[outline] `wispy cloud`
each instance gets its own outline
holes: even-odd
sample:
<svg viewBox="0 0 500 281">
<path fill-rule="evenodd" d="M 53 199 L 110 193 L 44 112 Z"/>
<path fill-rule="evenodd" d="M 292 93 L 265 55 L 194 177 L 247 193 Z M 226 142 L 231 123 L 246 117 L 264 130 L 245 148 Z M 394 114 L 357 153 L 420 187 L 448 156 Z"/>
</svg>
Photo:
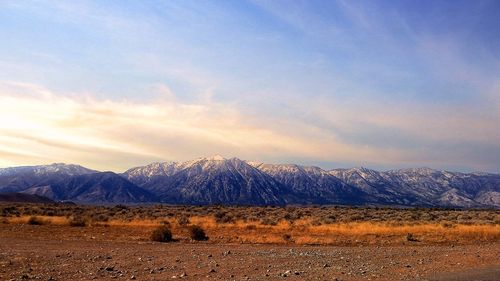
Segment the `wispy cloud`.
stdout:
<svg viewBox="0 0 500 281">
<path fill-rule="evenodd" d="M 447 151 L 439 158 L 421 156 L 418 152 L 438 149 L 442 143 L 447 143 L 459 150 L 470 144 L 498 149 L 500 137 L 495 129 L 482 120 L 464 120 L 471 116 L 455 114 L 456 118 L 450 118 L 445 111 L 436 116 L 427 116 L 421 112 L 407 112 L 403 109 L 388 111 L 382 115 L 378 109 L 364 105 L 355 113 L 340 106 L 325 107 L 326 103 L 310 103 L 312 115 L 316 122 L 298 116 L 285 119 L 275 116 L 247 115 L 240 110 L 236 104 L 216 102 L 209 100 L 187 103 L 179 102 L 167 86 L 157 85 L 159 96 L 150 102 L 118 101 L 99 99 L 91 95 L 77 97 L 58 94 L 37 85 L 14 83 L 1 83 L 0 102 L 4 108 L 0 113 L 0 153 L 3 166 L 18 162 L 27 163 L 42 163 L 71 160 L 85 164 L 95 168 L 121 170 L 131 166 L 159 160 L 183 160 L 218 153 L 250 159 L 281 161 L 293 159 L 315 159 L 322 162 L 332 161 L 337 162 L 418 164 L 423 163 L 444 165 L 473 163 L 473 151 Z M 477 167 L 493 169 L 497 164 L 495 158 L 485 165 L 480 161 L 484 155 L 479 155 Z M 393 144 L 388 146 L 383 140 L 410 141 L 410 146 Z M 449 158 L 458 163 L 449 163 Z M 459 138 L 459 143 L 452 141 Z"/>
<path fill-rule="evenodd" d="M 36 85 L 10 84 L 5 88 L 5 82 L 1 90 L 0 101 L 4 109 L 0 114 L 1 124 L 3 166 L 10 163 L 13 154 L 27 158 L 33 156 L 33 162 L 61 161 L 65 159 L 82 160 L 92 166 L 102 168 L 121 169 L 145 160 L 149 161 L 163 159 L 186 159 L 203 155 L 219 153 L 250 156 L 261 154 L 308 154 L 315 151 L 302 140 L 278 134 L 265 128 L 254 126 L 229 105 L 210 102 L 186 104 L 180 103 L 171 98 L 160 98 L 150 102 L 139 103 L 124 100 L 120 101 L 97 99 L 91 96 L 81 97 L 70 97 L 53 93 Z M 129 154 L 128 162 L 102 161 L 103 151 L 112 154 Z"/>
</svg>

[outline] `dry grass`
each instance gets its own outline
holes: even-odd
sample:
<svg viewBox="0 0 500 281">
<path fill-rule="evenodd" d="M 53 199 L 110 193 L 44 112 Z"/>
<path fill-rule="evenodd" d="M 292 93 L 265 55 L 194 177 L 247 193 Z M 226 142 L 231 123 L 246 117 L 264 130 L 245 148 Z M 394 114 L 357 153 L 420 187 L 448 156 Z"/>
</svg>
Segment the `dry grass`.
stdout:
<svg viewBox="0 0 500 281">
<path fill-rule="evenodd" d="M 229 242 L 258 243 L 285 243 L 308 244 L 374 244 L 383 243 L 390 244 L 406 242 L 406 234 L 410 233 L 420 241 L 436 243 L 445 242 L 453 242 L 462 243 L 476 241 L 500 241 L 500 225 L 469 225 L 457 224 L 450 227 L 435 223 L 411 224 L 401 224 L 392 222 L 364 222 L 338 223 L 319 225 L 314 225 L 313 219 L 305 219 L 296 221 L 292 224 L 283 220 L 274 225 L 266 225 L 239 221 L 227 224 L 217 224 L 213 218 L 199 218 L 192 219 L 204 227 L 209 235 L 226 237 Z"/>
<path fill-rule="evenodd" d="M 43 224 L 48 225 L 69 225 L 69 218 L 65 217 L 42 216 L 41 216 L 36 216 L 39 220 L 43 221 Z M 21 217 L 16 217 L 6 218 L 7 223 L 12 224 L 29 224 L 29 220 L 33 217 L 31 216 L 19 216 Z"/>
<path fill-rule="evenodd" d="M 110 207 L 54 205 L 11 205 L 0 205 L 0 222 L 12 224 L 26 224 L 34 216 L 45 225 L 55 225 L 64 226 L 71 225 L 75 217 L 85 221 L 87 227 L 112 227 L 129 228 L 144 231 L 145 238 L 158 226 L 168 224 L 174 237 L 185 241 L 189 240 L 190 234 L 189 229 L 194 225 L 200 226 L 210 238 L 210 243 L 277 243 L 351 245 L 376 244 L 380 245 L 442 243 L 470 243 L 486 241 L 500 241 L 500 210 L 449 210 L 427 209 L 350 208 L 328 207 L 299 207 L 283 208 L 261 207 L 230 207 L 210 206 L 202 207 L 168 206 L 133 207 L 120 206 Z"/>
</svg>

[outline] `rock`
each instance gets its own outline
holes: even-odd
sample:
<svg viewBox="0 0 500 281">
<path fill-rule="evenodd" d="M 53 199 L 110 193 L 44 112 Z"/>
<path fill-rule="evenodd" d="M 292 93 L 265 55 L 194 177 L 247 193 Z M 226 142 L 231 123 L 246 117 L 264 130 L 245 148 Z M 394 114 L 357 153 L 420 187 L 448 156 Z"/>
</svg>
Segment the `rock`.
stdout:
<svg viewBox="0 0 500 281">
<path fill-rule="evenodd" d="M 133 275 L 129 278 L 132 280 L 135 280 L 136 279 L 135 275 Z"/>
</svg>

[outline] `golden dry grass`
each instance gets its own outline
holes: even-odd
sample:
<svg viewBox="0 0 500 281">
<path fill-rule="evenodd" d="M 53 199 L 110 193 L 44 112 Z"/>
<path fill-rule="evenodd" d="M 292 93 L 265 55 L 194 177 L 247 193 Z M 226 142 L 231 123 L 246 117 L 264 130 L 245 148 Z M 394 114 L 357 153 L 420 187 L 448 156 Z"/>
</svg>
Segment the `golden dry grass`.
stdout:
<svg viewBox="0 0 500 281">
<path fill-rule="evenodd" d="M 190 225 L 199 225 L 206 231 L 211 241 L 220 242 L 255 243 L 265 243 L 284 244 L 288 243 L 303 244 L 345 245 L 358 244 L 394 244 L 409 243 L 406 239 L 406 235 L 410 233 L 421 243 L 463 243 L 487 241 L 500 241 L 500 225 L 466 225 L 456 224 L 451 226 L 427 223 L 419 224 L 407 224 L 363 222 L 325 224 L 321 225 L 313 225 L 310 218 L 297 221 L 292 224 L 283 220 L 274 225 L 264 225 L 259 223 L 239 221 L 232 223 L 217 223 L 213 217 L 190 217 Z M 104 224 L 99 222 L 90 223 L 90 226 L 101 226 L 133 228 L 140 228 L 148 230 L 168 222 L 175 237 L 187 237 L 187 226 L 179 225 L 175 219 L 163 220 L 153 220 L 133 220 L 129 221 L 117 220 L 110 220 Z M 38 216 L 45 224 L 56 225 L 69 225 L 70 218 L 64 217 L 58 217 Z M 8 224 L 27 224 L 30 216 L 8 218 Z"/>
<path fill-rule="evenodd" d="M 42 216 L 36 216 L 43 224 L 58 225 L 69 225 L 70 218 L 66 217 Z M 14 217 L 8 218 L 7 217 L 6 222 L 10 224 L 28 224 L 28 222 L 32 216 L 21 216 L 19 217 Z"/>
<path fill-rule="evenodd" d="M 171 229 L 175 239 L 188 240 L 189 234 L 188 229 L 190 225 L 197 225 L 203 228 L 213 243 L 252 243 L 354 245 L 376 244 L 381 245 L 390 245 L 408 243 L 420 244 L 437 243 L 471 243 L 487 241 L 500 241 L 499 210 L 456 211 L 452 210 L 414 210 L 350 208 L 296 208 L 288 209 L 282 208 L 180 207 L 140 207 L 135 209 L 127 207 L 93 207 L 75 206 L 51 207 L 35 206 L 23 206 L 18 209 L 3 208 L 16 215 L 3 215 L 2 222 L 12 224 L 27 224 L 31 217 L 35 216 L 46 225 L 69 226 L 73 218 L 83 219 L 88 227 L 111 227 L 132 229 L 148 238 L 150 232 L 159 225 L 167 224 Z M 249 213 L 250 219 L 241 215 Z M 51 212 L 51 216 L 42 214 Z"/>
<path fill-rule="evenodd" d="M 202 218 L 198 217 L 191 220 L 206 229 L 209 234 L 228 237 L 232 240 L 247 243 L 288 243 L 292 242 L 298 244 L 340 244 L 347 243 L 376 244 L 381 242 L 392 243 L 406 242 L 406 235 L 410 233 L 419 240 L 423 242 L 460 242 L 485 241 L 500 241 L 500 225 L 467 225 L 457 224 L 450 226 L 437 223 L 407 224 L 384 222 L 360 222 L 313 225 L 311 219 L 296 220 L 293 224 L 283 220 L 274 225 L 265 225 L 240 221 L 227 224 L 217 224 L 212 217 Z"/>
</svg>

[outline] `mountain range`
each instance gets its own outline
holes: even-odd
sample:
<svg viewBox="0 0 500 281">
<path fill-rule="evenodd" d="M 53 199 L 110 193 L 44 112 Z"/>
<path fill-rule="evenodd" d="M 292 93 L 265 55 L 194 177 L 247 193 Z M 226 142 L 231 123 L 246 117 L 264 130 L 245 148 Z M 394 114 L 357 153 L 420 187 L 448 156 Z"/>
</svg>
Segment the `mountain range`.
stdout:
<svg viewBox="0 0 500 281">
<path fill-rule="evenodd" d="M 47 165 L 14 167 L 0 169 L 0 193 L 20 193 L 43 196 L 56 201 L 71 201 L 79 203 L 102 204 L 132 203 L 202 204 L 255 205 L 321 204 L 403 206 L 479 208 L 500 208 L 500 175 L 484 173 L 465 173 L 442 171 L 424 168 L 392 170 L 384 172 L 363 168 L 325 170 L 318 167 L 289 164 L 269 164 L 246 161 L 235 158 L 228 159 L 217 156 L 179 163 L 175 162 L 154 163 L 144 166 L 132 168 L 121 174 L 91 170 L 81 166 L 58 163 Z"/>
</svg>

